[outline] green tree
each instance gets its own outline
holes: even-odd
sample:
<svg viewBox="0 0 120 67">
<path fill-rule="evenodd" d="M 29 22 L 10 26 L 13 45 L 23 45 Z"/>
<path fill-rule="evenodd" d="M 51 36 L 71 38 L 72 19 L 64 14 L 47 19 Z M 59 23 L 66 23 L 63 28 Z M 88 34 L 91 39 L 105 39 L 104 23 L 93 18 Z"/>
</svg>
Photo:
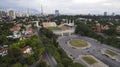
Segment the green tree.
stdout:
<svg viewBox="0 0 120 67">
<path fill-rule="evenodd" d="M 29 56 L 27 59 L 27 63 L 29 64 L 33 64 L 31 63 L 35 62 L 35 58 L 33 56 Z"/>
<path fill-rule="evenodd" d="M 15 58 L 21 56 L 22 54 L 21 50 L 18 48 L 10 48 L 8 54 L 10 57 Z"/>
<path fill-rule="evenodd" d="M 26 64 L 24 64 L 23 67 L 28 67 L 28 65 Z"/>
<path fill-rule="evenodd" d="M 63 63 L 64 67 L 68 67 L 73 61 L 71 59 L 67 58 L 62 58 L 62 65 Z"/>
<path fill-rule="evenodd" d="M 47 62 L 42 61 L 36 66 L 39 67 L 48 67 L 46 63 Z"/>
<path fill-rule="evenodd" d="M 75 63 L 77 62 L 71 64 L 67 67 L 85 67 L 85 66 L 79 63 Z"/>
<path fill-rule="evenodd" d="M 55 66 L 58 67 L 63 67 L 65 66 L 61 63 L 59 63 Z"/>
<path fill-rule="evenodd" d="M 16 63 L 11 66 L 12 67 L 23 67 L 21 63 Z"/>
<path fill-rule="evenodd" d="M 102 32 L 106 34 L 108 34 L 106 35 L 113 36 L 117 34 L 118 33 L 114 30 L 116 29 L 109 29 Z"/>
</svg>

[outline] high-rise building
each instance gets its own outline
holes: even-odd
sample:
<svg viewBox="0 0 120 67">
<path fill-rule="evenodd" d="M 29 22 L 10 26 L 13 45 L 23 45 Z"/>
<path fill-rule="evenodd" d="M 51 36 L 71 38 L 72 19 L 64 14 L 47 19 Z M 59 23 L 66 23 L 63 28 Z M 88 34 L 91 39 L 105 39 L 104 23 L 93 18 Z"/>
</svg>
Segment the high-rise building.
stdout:
<svg viewBox="0 0 120 67">
<path fill-rule="evenodd" d="M 0 18 L 5 17 L 7 16 L 6 12 L 2 10 L 0 10 Z"/>
<path fill-rule="evenodd" d="M 8 13 L 8 17 L 9 15 L 10 19 L 15 19 L 16 18 L 15 11 L 13 10 L 9 10 Z"/>
<path fill-rule="evenodd" d="M 104 12 L 104 16 L 107 16 L 107 12 Z"/>
<path fill-rule="evenodd" d="M 112 16 L 115 16 L 115 13 L 113 11 Z"/>
<path fill-rule="evenodd" d="M 55 10 L 55 16 L 59 16 L 60 15 L 59 10 Z"/>
<path fill-rule="evenodd" d="M 29 8 L 26 12 L 26 17 L 29 17 L 30 15 L 30 13 Z"/>
<path fill-rule="evenodd" d="M 96 32 L 99 32 L 100 34 L 101 30 L 101 25 L 102 24 L 98 23 L 98 21 L 96 21 Z"/>
</svg>

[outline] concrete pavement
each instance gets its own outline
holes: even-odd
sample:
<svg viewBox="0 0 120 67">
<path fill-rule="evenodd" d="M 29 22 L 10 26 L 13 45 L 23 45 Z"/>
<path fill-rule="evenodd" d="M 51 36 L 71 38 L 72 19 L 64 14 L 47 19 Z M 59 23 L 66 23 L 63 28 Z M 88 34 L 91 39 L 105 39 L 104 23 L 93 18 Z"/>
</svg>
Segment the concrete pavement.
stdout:
<svg viewBox="0 0 120 67">
<path fill-rule="evenodd" d="M 64 49 L 69 56 L 71 56 L 71 57 L 74 61 L 78 61 L 80 64 L 81 62 L 79 58 L 78 59 L 79 55 L 91 55 L 98 59 L 109 66 L 110 67 L 120 67 L 120 62 L 118 62 L 105 55 L 102 54 L 100 50 L 104 48 L 106 48 L 112 50 L 113 50 L 119 54 L 120 54 L 120 50 L 112 47 L 110 46 L 109 46 L 102 44 L 96 40 L 88 37 L 73 35 L 69 36 L 59 37 L 58 40 L 60 47 Z M 91 47 L 90 48 L 82 49 L 78 49 L 70 47 L 68 43 L 67 45 L 67 42 L 72 39 L 81 39 L 86 41 L 90 43 L 91 45 Z"/>
</svg>

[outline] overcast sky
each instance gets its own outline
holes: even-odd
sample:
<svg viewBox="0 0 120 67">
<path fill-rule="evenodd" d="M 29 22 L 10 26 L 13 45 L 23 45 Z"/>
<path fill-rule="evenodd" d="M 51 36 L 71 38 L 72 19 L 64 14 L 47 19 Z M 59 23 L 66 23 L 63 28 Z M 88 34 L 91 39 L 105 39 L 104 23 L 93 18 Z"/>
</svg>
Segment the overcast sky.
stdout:
<svg viewBox="0 0 120 67">
<path fill-rule="evenodd" d="M 87 13 L 94 14 L 103 14 L 104 11 L 105 13 L 105 11 L 109 13 L 110 15 L 113 12 L 117 13 L 115 14 L 120 14 L 120 0 L 1 0 L 0 3 L 0 8 L 4 8 L 17 9 L 31 8 L 36 10 L 40 11 L 41 5 L 42 3 L 45 14 L 46 13 L 54 13 L 55 10 L 59 10 L 61 14 L 89 14 Z"/>
</svg>

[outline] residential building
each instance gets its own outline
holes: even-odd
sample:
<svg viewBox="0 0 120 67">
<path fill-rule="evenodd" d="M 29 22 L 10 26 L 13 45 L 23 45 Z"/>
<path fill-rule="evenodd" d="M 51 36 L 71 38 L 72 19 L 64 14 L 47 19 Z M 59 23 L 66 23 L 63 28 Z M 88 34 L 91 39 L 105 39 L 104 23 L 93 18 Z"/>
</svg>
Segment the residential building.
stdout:
<svg viewBox="0 0 120 67">
<path fill-rule="evenodd" d="M 55 10 L 55 16 L 59 16 L 60 15 L 59 10 Z"/>
<path fill-rule="evenodd" d="M 7 55 L 8 53 L 8 48 L 4 47 L 0 47 L 0 55 L 3 56 Z"/>
<path fill-rule="evenodd" d="M 107 16 L 107 12 L 104 12 L 104 16 Z"/>
<path fill-rule="evenodd" d="M 109 25 L 101 25 L 100 22 L 99 24 L 97 20 L 94 28 L 93 26 L 94 31 L 100 33 L 105 30 L 108 30 L 109 29 Z"/>
<path fill-rule="evenodd" d="M 2 10 L 0 10 L 0 18 L 5 17 L 7 16 L 6 12 Z"/>
<path fill-rule="evenodd" d="M 22 28 L 18 25 L 20 24 L 18 24 L 9 29 L 12 31 L 18 31 Z"/>
<path fill-rule="evenodd" d="M 8 13 L 8 17 L 9 15 L 10 19 L 15 19 L 16 18 L 15 11 L 13 10 L 9 10 Z"/>
<path fill-rule="evenodd" d="M 96 23 L 96 32 L 99 32 L 100 34 L 101 30 L 101 24 L 97 22 Z"/>
<path fill-rule="evenodd" d="M 120 26 L 117 26 L 116 29 L 117 32 L 120 32 Z"/>
<path fill-rule="evenodd" d="M 26 46 L 24 47 L 20 50 L 24 53 L 26 53 L 31 54 L 32 52 L 32 48 L 30 46 Z"/>
</svg>

